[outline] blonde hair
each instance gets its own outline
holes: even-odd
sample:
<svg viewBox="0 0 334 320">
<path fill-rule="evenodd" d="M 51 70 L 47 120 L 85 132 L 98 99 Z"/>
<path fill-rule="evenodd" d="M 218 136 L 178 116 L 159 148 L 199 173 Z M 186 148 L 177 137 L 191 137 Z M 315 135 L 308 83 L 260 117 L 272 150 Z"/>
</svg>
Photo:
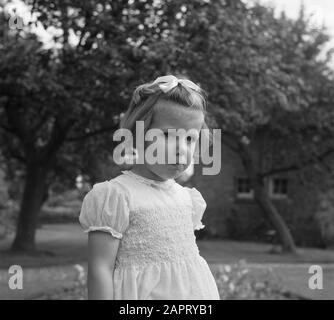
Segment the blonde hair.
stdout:
<svg viewBox="0 0 334 320">
<path fill-rule="evenodd" d="M 198 86 L 198 90 L 194 90 L 180 83 L 169 91 L 165 92 L 161 90 L 158 83 L 148 82 L 136 87 L 133 93 L 128 109 L 121 119 L 120 124 L 120 128 L 126 129 L 131 131 L 133 138 L 132 142 L 135 149 L 136 147 L 136 121 L 144 121 L 144 135 L 151 126 L 155 110 L 155 106 L 159 100 L 163 100 L 177 103 L 187 108 L 191 108 L 202 111 L 204 115 L 204 120 L 202 129 L 209 129 L 205 119 L 207 112 L 207 95 L 205 91 Z M 212 142 L 212 134 L 204 132 L 204 135 L 207 136 L 210 146 Z M 124 169 L 129 170 L 133 165 L 128 164 L 124 165 L 119 166 Z M 194 155 L 194 159 L 198 157 L 197 155 L 199 150 L 199 141 L 196 146 L 196 151 Z M 183 76 L 182 79 L 186 79 Z M 200 134 L 202 136 L 202 130 Z"/>
<path fill-rule="evenodd" d="M 128 109 L 122 118 L 120 123 L 120 127 L 130 130 L 135 137 L 135 133 L 136 121 L 144 121 L 144 131 L 146 132 L 149 128 L 152 122 L 155 106 L 159 100 L 164 100 L 177 103 L 185 107 L 203 111 L 204 115 L 206 115 L 207 103 L 207 95 L 205 91 L 199 87 L 198 92 L 190 88 L 187 88 L 180 83 L 169 91 L 163 92 L 160 88 L 158 83 L 149 82 L 138 86 L 134 91 Z M 203 128 L 208 128 L 204 120 Z"/>
</svg>

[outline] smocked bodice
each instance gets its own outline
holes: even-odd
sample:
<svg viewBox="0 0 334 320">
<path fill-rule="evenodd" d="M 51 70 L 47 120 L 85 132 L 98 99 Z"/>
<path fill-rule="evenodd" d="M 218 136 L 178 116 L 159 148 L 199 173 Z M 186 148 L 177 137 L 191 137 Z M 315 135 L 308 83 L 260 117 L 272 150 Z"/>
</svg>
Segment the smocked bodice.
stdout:
<svg viewBox="0 0 334 320">
<path fill-rule="evenodd" d="M 179 206 L 171 205 L 168 207 L 155 208 L 149 210 L 139 209 L 133 212 L 130 216 L 130 225 L 123 236 L 123 240 L 120 245 L 116 263 L 117 266 L 137 265 L 138 267 L 153 263 L 159 263 L 167 261 L 177 261 L 185 258 L 190 259 L 198 256 L 199 251 L 195 241 L 195 237 L 192 225 L 192 207 L 188 205 Z"/>
</svg>

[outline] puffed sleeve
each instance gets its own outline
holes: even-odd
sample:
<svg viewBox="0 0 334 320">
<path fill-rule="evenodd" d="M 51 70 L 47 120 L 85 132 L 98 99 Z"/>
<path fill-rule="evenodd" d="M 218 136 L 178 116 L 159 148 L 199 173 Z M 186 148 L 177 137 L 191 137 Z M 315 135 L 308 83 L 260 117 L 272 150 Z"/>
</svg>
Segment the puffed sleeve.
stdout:
<svg viewBox="0 0 334 320">
<path fill-rule="evenodd" d="M 114 237 L 121 239 L 129 223 L 129 208 L 127 195 L 120 185 L 112 181 L 105 181 L 94 185 L 93 187 L 85 196 L 82 203 L 79 219 L 81 225 L 85 232 L 96 231 L 102 231 L 110 233 Z"/>
<path fill-rule="evenodd" d="M 202 222 L 202 218 L 207 205 L 204 199 L 199 191 L 195 188 L 187 188 L 191 198 L 193 210 L 192 215 L 193 226 L 194 230 L 199 230 L 204 228 L 205 226 Z"/>
</svg>

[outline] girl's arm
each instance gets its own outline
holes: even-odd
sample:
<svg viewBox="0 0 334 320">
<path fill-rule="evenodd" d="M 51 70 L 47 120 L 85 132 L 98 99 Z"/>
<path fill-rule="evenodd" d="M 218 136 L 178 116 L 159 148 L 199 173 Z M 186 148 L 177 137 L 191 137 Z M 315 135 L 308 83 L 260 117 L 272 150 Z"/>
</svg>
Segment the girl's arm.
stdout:
<svg viewBox="0 0 334 320">
<path fill-rule="evenodd" d="M 88 300 L 114 300 L 113 283 L 113 277 L 115 262 L 120 240 L 112 236 L 108 233 L 100 231 L 89 232 L 88 243 L 88 275 L 87 279 L 88 291 Z"/>
</svg>

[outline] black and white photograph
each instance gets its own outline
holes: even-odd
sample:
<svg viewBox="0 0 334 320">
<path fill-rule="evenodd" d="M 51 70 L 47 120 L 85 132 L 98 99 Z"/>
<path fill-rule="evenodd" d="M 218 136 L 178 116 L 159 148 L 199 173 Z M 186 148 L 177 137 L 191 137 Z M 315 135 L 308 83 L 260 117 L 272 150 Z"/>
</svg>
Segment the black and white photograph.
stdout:
<svg viewBox="0 0 334 320">
<path fill-rule="evenodd" d="M 121 300 L 111 308 L 112 315 L 149 317 L 169 315 L 215 316 L 219 306 L 217 300 L 334 300 L 334 0 L 142 0 L 0 0 L 0 300 Z M 138 302 L 134 305 L 133 300 L 152 301 L 150 305 Z M 159 309 L 152 300 L 164 302 Z"/>
</svg>

